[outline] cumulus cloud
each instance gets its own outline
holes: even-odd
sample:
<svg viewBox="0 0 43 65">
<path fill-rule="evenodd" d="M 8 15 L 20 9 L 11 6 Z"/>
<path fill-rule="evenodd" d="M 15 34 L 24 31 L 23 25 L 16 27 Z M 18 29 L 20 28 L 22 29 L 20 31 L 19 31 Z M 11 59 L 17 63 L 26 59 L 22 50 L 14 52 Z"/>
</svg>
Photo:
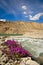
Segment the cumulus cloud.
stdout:
<svg viewBox="0 0 43 65">
<path fill-rule="evenodd" d="M 39 13 L 33 16 L 31 15 L 29 15 L 29 19 L 32 20 L 39 20 L 40 17 L 43 16 L 43 13 Z"/>
<path fill-rule="evenodd" d="M 28 8 L 24 5 L 23 4 L 22 9 L 26 10 Z"/>
</svg>

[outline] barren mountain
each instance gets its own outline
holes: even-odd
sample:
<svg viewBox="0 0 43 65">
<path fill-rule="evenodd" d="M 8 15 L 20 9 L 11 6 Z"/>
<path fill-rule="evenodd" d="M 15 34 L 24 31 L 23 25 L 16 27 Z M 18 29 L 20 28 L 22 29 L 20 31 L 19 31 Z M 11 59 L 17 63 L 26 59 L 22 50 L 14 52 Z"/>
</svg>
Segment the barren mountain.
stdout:
<svg viewBox="0 0 43 65">
<path fill-rule="evenodd" d="M 33 36 L 34 35 L 39 36 L 43 36 L 43 23 L 30 22 L 22 22 L 24 21 L 18 22 L 6 22 L 0 21 L 0 34 L 24 34 L 25 37 L 25 35 L 29 36 L 27 35 Z"/>
</svg>

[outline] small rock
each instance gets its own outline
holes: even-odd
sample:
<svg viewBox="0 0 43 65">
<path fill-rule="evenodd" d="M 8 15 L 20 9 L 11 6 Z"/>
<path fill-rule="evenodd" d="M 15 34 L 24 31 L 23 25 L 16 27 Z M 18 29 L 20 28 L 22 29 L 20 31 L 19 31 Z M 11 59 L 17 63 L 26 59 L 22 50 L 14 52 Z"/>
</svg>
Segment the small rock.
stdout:
<svg viewBox="0 0 43 65">
<path fill-rule="evenodd" d="M 25 63 L 28 65 L 40 65 L 38 63 L 32 60 L 29 60 Z"/>
</svg>

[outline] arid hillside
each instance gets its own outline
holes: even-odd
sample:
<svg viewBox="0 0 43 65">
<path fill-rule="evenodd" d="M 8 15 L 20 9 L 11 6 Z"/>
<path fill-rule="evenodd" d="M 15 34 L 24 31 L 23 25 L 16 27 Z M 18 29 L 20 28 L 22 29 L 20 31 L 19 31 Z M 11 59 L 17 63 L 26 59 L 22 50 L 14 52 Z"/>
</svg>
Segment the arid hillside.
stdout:
<svg viewBox="0 0 43 65">
<path fill-rule="evenodd" d="M 26 33 L 26 36 L 28 32 L 30 36 L 31 35 L 36 35 L 34 34 L 38 35 L 38 34 L 43 36 L 43 23 L 30 22 L 22 22 L 24 21 L 18 22 L 4 22 L 0 21 L 0 34 L 24 34 L 25 35 Z"/>
</svg>

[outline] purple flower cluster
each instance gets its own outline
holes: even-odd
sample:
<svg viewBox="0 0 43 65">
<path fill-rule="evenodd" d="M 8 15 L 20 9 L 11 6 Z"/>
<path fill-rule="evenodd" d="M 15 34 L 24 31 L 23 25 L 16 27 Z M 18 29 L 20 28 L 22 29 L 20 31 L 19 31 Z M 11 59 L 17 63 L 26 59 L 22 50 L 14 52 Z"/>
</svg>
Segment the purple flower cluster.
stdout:
<svg viewBox="0 0 43 65">
<path fill-rule="evenodd" d="M 7 53 L 10 53 L 8 54 L 14 58 L 15 58 L 28 57 L 29 56 L 30 58 L 30 54 L 27 50 L 23 49 L 21 45 L 17 42 L 13 40 L 7 40 L 6 45 L 9 49 L 8 51 L 10 51 Z"/>
</svg>

